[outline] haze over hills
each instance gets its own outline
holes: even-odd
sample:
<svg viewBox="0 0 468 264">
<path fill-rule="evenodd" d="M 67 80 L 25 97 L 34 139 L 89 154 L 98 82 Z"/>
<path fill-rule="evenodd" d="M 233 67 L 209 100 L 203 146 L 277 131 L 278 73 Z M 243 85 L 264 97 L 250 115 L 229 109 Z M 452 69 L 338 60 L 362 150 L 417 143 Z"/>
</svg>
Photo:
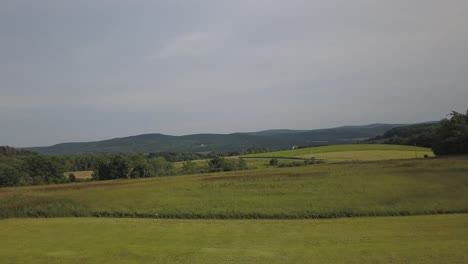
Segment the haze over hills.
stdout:
<svg viewBox="0 0 468 264">
<path fill-rule="evenodd" d="M 393 128 L 403 126 L 405 126 L 400 124 L 373 124 L 361 126 L 345 126 L 325 129 L 307 130 L 300 130 L 278 129 L 255 132 L 223 134 L 196 134 L 180 136 L 174 136 L 155 133 L 132 136 L 92 142 L 83 142 L 63 143 L 45 147 L 31 147 L 26 149 L 46 154 L 68 154 L 91 153 L 118 153 L 141 152 L 145 153 L 156 152 L 224 152 L 245 150 L 249 148 L 264 148 L 270 150 L 281 150 L 290 148 L 293 146 L 313 146 L 335 144 L 353 143 L 365 139 L 374 137 L 380 135 Z"/>
</svg>

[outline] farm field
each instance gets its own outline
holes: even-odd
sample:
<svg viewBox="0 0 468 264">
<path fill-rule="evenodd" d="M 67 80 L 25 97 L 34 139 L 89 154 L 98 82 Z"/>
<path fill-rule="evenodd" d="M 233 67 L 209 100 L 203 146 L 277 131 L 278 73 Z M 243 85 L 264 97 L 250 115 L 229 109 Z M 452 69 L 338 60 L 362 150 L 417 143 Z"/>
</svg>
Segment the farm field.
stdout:
<svg viewBox="0 0 468 264">
<path fill-rule="evenodd" d="M 426 148 L 400 145 L 374 144 L 352 144 L 350 145 L 337 145 L 307 148 L 283 151 L 245 155 L 244 158 L 263 158 L 267 159 L 274 158 L 298 158 L 307 159 L 312 157 L 325 160 L 326 161 L 364 161 L 381 160 L 402 159 L 421 158 L 425 155 L 431 157 L 435 156 L 430 149 Z"/>
<path fill-rule="evenodd" d="M 67 177 L 71 174 L 74 174 L 78 180 L 79 179 L 85 180 L 88 179 L 92 179 L 93 171 L 74 171 L 72 172 L 66 172 L 64 173 L 65 177 Z"/>
<path fill-rule="evenodd" d="M 271 159 L 259 158 L 246 158 L 245 161 L 247 162 L 249 170 L 250 169 L 259 169 L 271 167 L 269 163 Z M 199 168 L 208 168 L 208 164 L 209 160 L 208 159 L 205 159 L 201 160 L 193 160 L 192 162 Z M 290 158 L 285 158 L 281 159 L 281 158 L 277 160 L 282 163 L 284 163 L 303 162 L 303 158 L 294 159 Z M 174 168 L 178 169 L 182 169 L 183 165 L 184 162 L 174 162 Z M 233 159 L 237 160 L 240 158 L 236 156 L 232 157 L 226 157 L 226 159 Z"/>
<path fill-rule="evenodd" d="M 281 163 L 300 163 L 304 160 L 314 158 L 330 163 L 357 161 L 373 161 L 382 160 L 405 159 L 424 158 L 424 156 L 430 157 L 434 157 L 433 151 L 427 148 L 399 145 L 377 144 L 351 144 L 347 145 L 337 145 L 307 148 L 283 151 L 261 153 L 257 154 L 242 155 L 241 157 L 245 159 L 250 169 L 259 169 L 271 167 L 269 163 L 272 158 L 276 158 Z M 193 160 L 198 168 L 206 168 L 209 160 Z M 174 167 L 178 169 L 182 168 L 184 162 L 175 162 Z M 240 157 L 226 157 L 226 159 L 237 159 Z"/>
<path fill-rule="evenodd" d="M 358 216 L 382 216 L 457 213 L 468 212 L 468 157 L 460 157 L 328 164 L 319 164 L 290 168 L 277 168 L 183 176 L 164 177 L 133 180 L 119 180 L 70 184 L 0 189 L 0 217 L 103 216 L 163 218 L 276 218 L 290 219 L 299 218 L 328 218 Z"/>
<path fill-rule="evenodd" d="M 58 263 L 421 263 L 468 263 L 468 214 L 454 215 L 333 219 L 323 220 L 197 220 L 86 218 L 27 219 L 0 219 L 0 260 L 4 264 L 21 263 L 51 264 Z"/>
</svg>

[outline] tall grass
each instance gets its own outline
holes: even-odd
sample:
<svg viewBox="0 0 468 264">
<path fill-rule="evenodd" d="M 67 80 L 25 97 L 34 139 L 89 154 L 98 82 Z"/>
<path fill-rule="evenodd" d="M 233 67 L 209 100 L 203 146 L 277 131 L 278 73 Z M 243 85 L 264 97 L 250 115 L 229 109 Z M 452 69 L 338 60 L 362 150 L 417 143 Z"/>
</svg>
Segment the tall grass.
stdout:
<svg viewBox="0 0 468 264">
<path fill-rule="evenodd" d="M 72 216 L 178 218 L 189 219 L 200 218 L 227 219 L 277 219 L 330 218 L 364 216 L 385 216 L 460 213 L 468 213 L 468 159 L 464 157 L 339 164 L 322 164 L 293 168 L 264 169 L 223 173 L 130 180 L 116 180 L 112 181 L 0 189 L 0 217 L 49 217 Z"/>
</svg>

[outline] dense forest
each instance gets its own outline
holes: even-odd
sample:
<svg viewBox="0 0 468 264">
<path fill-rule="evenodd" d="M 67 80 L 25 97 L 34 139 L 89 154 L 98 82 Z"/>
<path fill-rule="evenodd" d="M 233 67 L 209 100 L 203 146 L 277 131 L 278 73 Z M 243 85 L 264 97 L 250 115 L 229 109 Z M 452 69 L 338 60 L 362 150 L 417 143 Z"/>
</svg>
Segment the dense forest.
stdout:
<svg viewBox="0 0 468 264">
<path fill-rule="evenodd" d="M 432 122 L 426 123 L 412 125 L 393 128 L 389 130 L 383 134 L 364 141 L 366 143 L 379 143 L 384 144 L 407 145 L 413 145 L 423 147 L 432 148 L 432 140 L 434 129 L 438 127 L 439 122 Z"/>
<path fill-rule="evenodd" d="M 219 154 L 231 152 L 235 152 L 239 153 L 251 149 L 265 149 L 269 151 L 282 150 L 290 148 L 293 146 L 314 146 L 328 144 L 343 144 L 356 143 L 364 139 L 380 135 L 392 128 L 402 126 L 397 124 L 372 124 L 361 126 L 345 126 L 327 129 L 320 129 L 307 131 L 299 130 L 271 130 L 247 133 L 217 134 L 197 134 L 181 136 L 175 136 L 159 134 L 148 134 L 91 142 L 62 143 L 53 146 L 28 148 L 30 150 L 44 154 L 85 154 L 89 153 L 102 154 L 131 153 L 152 153 L 166 152 L 189 153 L 215 153 Z"/>
<path fill-rule="evenodd" d="M 381 135 L 364 141 L 366 143 L 382 143 L 387 144 L 410 145 L 432 148 L 432 149 L 436 155 L 447 155 L 468 154 L 468 109 L 465 114 L 454 111 L 447 115 L 447 117 L 439 122 L 433 122 L 393 128 Z"/>
<path fill-rule="evenodd" d="M 30 151 L 17 149 L 3 145 L 0 149 L 0 186 L 18 186 L 63 183 L 79 181 L 72 173 L 65 175 L 66 172 L 81 171 L 94 171 L 93 180 L 106 180 L 122 178 L 136 178 L 184 174 L 247 169 L 246 162 L 242 159 L 225 159 L 224 156 L 232 153 L 226 153 L 222 155 L 216 154 L 170 153 L 151 153 L 147 155 L 139 154 L 123 154 L 101 155 L 92 154 L 72 155 L 43 155 Z M 198 166 L 191 160 L 207 159 L 206 166 Z M 262 149 L 253 149 L 244 153 L 258 153 Z M 180 168 L 174 167 L 174 162 L 183 162 Z"/>
</svg>

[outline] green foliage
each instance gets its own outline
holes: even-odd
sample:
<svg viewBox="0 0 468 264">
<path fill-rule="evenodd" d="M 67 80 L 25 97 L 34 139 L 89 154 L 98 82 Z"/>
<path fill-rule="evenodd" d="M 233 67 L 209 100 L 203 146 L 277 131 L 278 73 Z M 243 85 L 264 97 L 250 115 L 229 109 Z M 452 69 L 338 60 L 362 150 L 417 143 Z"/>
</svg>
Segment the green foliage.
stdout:
<svg viewBox="0 0 468 264">
<path fill-rule="evenodd" d="M 162 157 L 158 157 L 156 158 L 150 159 L 149 163 L 151 164 L 153 170 L 153 174 L 156 176 L 160 176 L 173 175 L 175 172 L 174 167 L 172 163 L 167 161 Z"/>
<path fill-rule="evenodd" d="M 248 165 L 245 159 L 241 158 L 239 158 L 238 163 L 238 169 L 241 170 L 246 170 L 248 169 Z"/>
<path fill-rule="evenodd" d="M 380 135 L 365 141 L 365 142 L 370 143 L 378 143 L 398 145 L 402 145 L 417 146 L 431 148 L 432 146 L 432 132 L 440 125 L 437 123 L 421 123 L 423 124 L 418 124 L 399 127 L 393 128 L 389 130 L 382 135 Z"/>
<path fill-rule="evenodd" d="M 34 155 L 32 156 L 28 156 L 25 160 L 25 165 L 26 171 L 32 178 L 33 184 L 42 184 L 57 183 L 61 183 L 65 182 L 65 178 L 62 171 L 60 169 L 60 165 L 53 158 L 39 155 Z"/>
<path fill-rule="evenodd" d="M 15 156 L 25 156 L 37 154 L 37 153 L 31 151 L 13 148 L 14 147 L 4 146 L 0 146 L 0 156 L 6 156 L 10 157 Z"/>
<path fill-rule="evenodd" d="M 71 182 L 76 182 L 77 178 L 76 178 L 75 174 L 71 173 L 68 175 L 68 180 Z"/>
<path fill-rule="evenodd" d="M 376 125 L 345 127 L 341 127 L 329 129 L 323 129 L 307 131 L 291 131 L 284 133 L 259 133 L 261 134 L 249 133 L 215 134 L 200 134 L 181 136 L 173 136 L 158 134 L 149 134 L 115 139 L 103 141 L 79 143 L 65 143 L 47 147 L 29 149 L 46 154 L 64 154 L 103 153 L 108 154 L 141 152 L 142 153 L 166 152 L 213 153 L 230 153 L 237 152 L 240 156 L 244 150 L 252 149 L 252 151 L 264 149 L 273 150 L 277 150 L 288 149 L 295 145 L 302 146 L 318 141 L 327 142 L 327 144 L 335 144 L 352 143 L 357 142 L 356 138 L 369 138 L 379 135 L 396 126 L 387 124 L 374 124 Z M 166 160 L 173 161 L 166 156 L 165 156 Z M 195 158 L 187 158 L 184 160 L 190 160 Z"/>
<path fill-rule="evenodd" d="M 216 156 L 208 162 L 208 165 L 209 171 L 213 172 L 217 172 L 224 171 L 225 165 L 225 158 L 220 156 Z"/>
<path fill-rule="evenodd" d="M 278 163 L 277 167 L 283 168 L 286 167 L 297 167 L 305 165 L 305 163 L 303 162 L 293 161 L 295 162 L 284 162 Z"/>
<path fill-rule="evenodd" d="M 19 185 L 23 178 L 24 181 L 25 176 L 20 169 L 14 167 L 7 164 L 0 164 L 0 186 L 12 186 Z"/>
<path fill-rule="evenodd" d="M 445 119 L 440 122 L 440 126 L 434 131 L 433 144 L 433 150 L 436 155 L 447 155 L 468 154 L 468 109 L 466 114 L 462 114 L 454 111 L 449 115 L 450 117 Z"/>
<path fill-rule="evenodd" d="M 271 166 L 277 166 L 279 162 L 277 158 L 272 158 L 269 163 Z"/>
<path fill-rule="evenodd" d="M 315 164 L 324 163 L 324 161 L 317 159 L 313 157 L 312 157 L 308 159 L 306 159 L 304 160 L 304 164 L 307 165 Z"/>
<path fill-rule="evenodd" d="M 212 158 L 217 155 L 211 153 L 207 154 L 199 153 L 191 153 L 171 152 L 153 152 L 147 155 L 148 158 L 151 159 L 159 157 L 163 157 L 166 161 L 173 162 L 187 161 L 194 160 L 207 159 Z"/>
<path fill-rule="evenodd" d="M 211 172 L 233 171 L 238 170 L 243 170 L 248 169 L 248 167 L 246 161 L 242 158 L 237 159 L 239 160 L 231 159 L 227 159 L 223 157 L 219 156 L 214 157 L 216 158 L 211 159 L 208 163 L 208 170 Z"/>
<path fill-rule="evenodd" d="M 153 168 L 147 159 L 142 155 L 134 155 L 130 157 L 131 161 L 131 167 L 132 165 L 130 176 L 132 178 L 144 178 L 152 176 L 153 172 Z"/>
<path fill-rule="evenodd" d="M 125 157 L 121 155 L 116 155 L 111 157 L 109 161 L 105 162 L 101 162 L 98 166 L 98 168 L 95 174 L 96 179 L 101 180 L 109 180 L 114 179 L 129 178 L 131 170 L 130 169 L 130 165 L 129 160 Z"/>
<path fill-rule="evenodd" d="M 197 168 L 196 163 L 190 160 L 186 161 L 185 161 L 182 166 L 182 173 L 187 174 L 191 174 L 196 173 L 201 171 Z"/>
</svg>

